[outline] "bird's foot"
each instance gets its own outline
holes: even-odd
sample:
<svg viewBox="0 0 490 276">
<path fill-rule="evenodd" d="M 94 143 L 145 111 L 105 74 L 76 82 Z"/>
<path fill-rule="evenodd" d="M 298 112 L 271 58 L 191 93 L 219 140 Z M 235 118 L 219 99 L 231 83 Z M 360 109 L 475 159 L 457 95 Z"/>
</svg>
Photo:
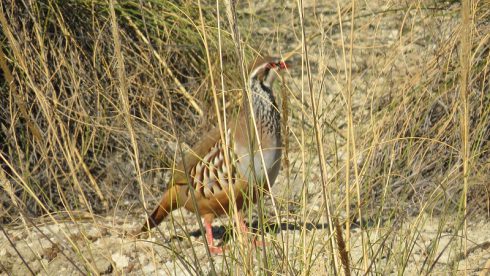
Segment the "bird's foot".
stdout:
<svg viewBox="0 0 490 276">
<path fill-rule="evenodd" d="M 252 245 L 255 247 L 265 247 L 269 246 L 269 243 L 264 240 L 256 238 L 255 236 L 252 241 Z"/>
<path fill-rule="evenodd" d="M 224 248 L 220 246 L 209 245 L 209 249 L 211 254 L 223 254 L 224 250 Z"/>
</svg>

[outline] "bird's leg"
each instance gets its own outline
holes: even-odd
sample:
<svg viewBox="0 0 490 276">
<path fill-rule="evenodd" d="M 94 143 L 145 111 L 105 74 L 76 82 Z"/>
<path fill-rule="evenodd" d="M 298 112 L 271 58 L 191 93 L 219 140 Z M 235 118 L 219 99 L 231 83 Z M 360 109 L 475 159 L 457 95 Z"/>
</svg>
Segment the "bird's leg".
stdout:
<svg viewBox="0 0 490 276">
<path fill-rule="evenodd" d="M 239 224 L 239 228 L 244 235 L 247 235 L 249 231 L 248 227 L 247 226 L 244 221 L 244 217 L 242 211 L 238 211 L 237 215 Z"/>
<path fill-rule="evenodd" d="M 244 234 L 244 237 L 247 237 L 250 232 L 251 234 L 251 232 L 245 223 L 242 211 L 239 211 L 237 215 L 238 216 L 239 226 L 240 231 Z M 265 247 L 266 245 L 265 241 L 259 241 L 255 235 L 253 235 L 252 245 L 256 247 Z"/>
<path fill-rule="evenodd" d="M 214 218 L 214 217 L 209 216 L 205 216 L 204 219 L 204 225 L 206 233 L 206 240 L 211 254 L 219 254 L 223 253 L 223 251 L 222 247 L 215 246 L 214 243 L 213 235 L 212 230 L 212 222 Z"/>
</svg>

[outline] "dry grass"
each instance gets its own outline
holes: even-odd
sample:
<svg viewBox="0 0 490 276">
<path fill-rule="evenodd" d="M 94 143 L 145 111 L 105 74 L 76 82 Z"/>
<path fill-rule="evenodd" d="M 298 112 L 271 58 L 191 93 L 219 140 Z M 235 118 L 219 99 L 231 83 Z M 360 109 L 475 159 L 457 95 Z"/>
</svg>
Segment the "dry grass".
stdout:
<svg viewBox="0 0 490 276">
<path fill-rule="evenodd" d="M 107 4 L 97 1 L 90 5 L 75 1 L 60 5 L 49 2 L 27 4 L 19 0 L 3 7 L 2 17 L 3 65 L 5 80 L 2 92 L 2 164 L 9 178 L 16 182 L 15 195 L 25 206 L 29 215 L 39 215 L 49 211 L 72 209 L 98 212 L 107 210 L 123 199 L 136 199 L 132 186 L 143 183 L 135 180 L 142 177 L 146 180 L 158 177 L 162 170 L 154 170 L 167 163 L 173 151 L 164 141 L 174 141 L 168 114 L 170 106 L 173 110 L 178 134 L 186 133 L 186 142 L 193 142 L 196 133 L 188 131 L 214 116 L 205 110 L 210 102 L 207 67 L 203 64 L 203 46 L 195 25 L 198 17 L 194 10 L 163 3 L 148 3 L 146 7 L 132 2 L 115 6 L 119 25 L 113 26 Z M 114 26 L 120 38 L 115 42 L 111 30 Z M 223 45 L 229 48 L 230 39 L 223 35 Z M 233 77 L 232 71 L 224 75 L 225 83 Z M 211 29 L 209 35 L 214 40 L 217 33 Z M 126 164 L 110 162 L 119 159 Z M 231 49 L 222 54 L 228 56 Z M 113 191 L 125 191 L 116 195 Z M 215 44 L 211 50 L 218 51 Z M 164 12 L 169 16 L 158 16 Z M 138 150 L 132 149 L 137 144 Z"/>
<path fill-rule="evenodd" d="M 424 1 L 385 4 L 348 1 L 324 4 L 299 1 L 293 4 L 276 1 L 270 4 L 217 2 L 171 1 L 70 1 L 66 2 L 18 0 L 0 4 L 0 70 L 0 220 L 2 231 L 19 225 L 48 237 L 36 217 L 44 217 L 43 223 L 61 228 L 69 222 L 84 230 L 87 222 L 97 226 L 114 216 L 140 225 L 144 212 L 157 199 L 168 176 L 166 170 L 184 147 L 198 141 L 200 133 L 235 112 L 246 77 L 246 63 L 259 52 L 290 57 L 298 63 L 276 90 L 281 98 L 286 154 L 283 169 L 270 198 L 262 200 L 248 215 L 271 244 L 258 255 L 239 242 L 222 258 L 212 257 L 185 243 L 198 243 L 183 229 L 195 217 L 180 213 L 168 223 L 171 232 L 184 238 L 167 242 L 160 231 L 154 244 L 132 250 L 146 256 L 157 265 L 176 264 L 167 273 L 203 274 L 207 273 L 314 274 L 320 273 L 363 274 L 457 272 L 468 268 L 465 258 L 477 248 L 467 241 L 472 228 L 469 222 L 490 218 L 490 68 L 489 3 L 475 0 L 473 5 Z M 97 246 L 88 233 L 79 242 L 68 230 L 60 230 L 55 236 L 67 240 L 60 251 L 78 272 L 99 274 L 96 249 L 83 250 Z M 298 226 L 298 231 L 281 231 L 276 234 L 264 234 L 270 227 L 287 224 Z M 426 231 L 433 231 L 435 236 L 420 254 L 416 252 Z M 19 250 L 17 255 L 26 269 L 32 271 L 29 257 Z M 12 272 L 15 266 L 0 262 L 0 272 Z M 113 254 L 112 267 L 119 268 Z M 129 240 L 125 233 L 114 234 Z M 434 216 L 438 221 L 433 225 L 429 223 Z M 48 270 L 49 264 L 35 272 Z M 15 238 L 8 245 L 15 248 Z"/>
</svg>

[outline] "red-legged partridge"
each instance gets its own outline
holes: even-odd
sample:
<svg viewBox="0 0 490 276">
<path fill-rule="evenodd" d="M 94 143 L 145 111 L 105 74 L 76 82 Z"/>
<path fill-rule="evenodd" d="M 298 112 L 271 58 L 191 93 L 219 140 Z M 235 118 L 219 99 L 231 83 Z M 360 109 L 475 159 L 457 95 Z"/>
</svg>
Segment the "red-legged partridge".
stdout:
<svg viewBox="0 0 490 276">
<path fill-rule="evenodd" d="M 280 170 L 281 148 L 281 130 L 280 115 L 272 91 L 272 86 L 279 72 L 289 65 L 277 58 L 268 58 L 256 59 L 250 68 L 249 79 L 250 90 L 252 94 L 252 105 L 257 129 L 250 127 L 251 114 L 248 103 L 245 99 L 236 119 L 228 124 L 225 135 L 228 142 L 228 150 L 229 162 L 225 162 L 225 151 L 219 130 L 216 128 L 203 135 L 202 139 L 184 156 L 183 161 L 176 166 L 169 184 L 159 204 L 142 227 L 141 232 L 145 232 L 158 225 L 172 210 L 183 207 L 192 212 L 197 212 L 203 217 L 207 242 L 212 253 L 220 253 L 222 248 L 214 246 L 211 225 L 213 219 L 217 216 L 230 213 L 232 209 L 230 205 L 231 187 L 235 198 L 241 228 L 245 227 L 241 210 L 251 197 L 254 203 L 257 198 L 256 192 L 258 187 L 262 187 L 267 190 L 266 177 L 273 184 Z M 191 191 L 195 196 L 197 207 L 196 211 L 192 202 Z M 258 146 L 260 141 L 261 151 Z M 188 172 L 184 171 L 184 165 Z"/>
</svg>

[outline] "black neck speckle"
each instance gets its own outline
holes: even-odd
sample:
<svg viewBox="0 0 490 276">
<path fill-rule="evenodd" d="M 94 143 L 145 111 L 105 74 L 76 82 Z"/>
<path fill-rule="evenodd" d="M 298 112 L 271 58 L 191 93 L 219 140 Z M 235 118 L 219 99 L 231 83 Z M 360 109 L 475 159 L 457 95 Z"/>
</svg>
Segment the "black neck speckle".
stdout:
<svg viewBox="0 0 490 276">
<path fill-rule="evenodd" d="M 252 97 L 252 103 L 254 114 L 258 124 L 266 129 L 261 130 L 271 134 L 280 135 L 280 114 L 274 97 L 271 88 L 267 86 L 262 82 L 256 79 L 252 79 L 251 85 Z"/>
</svg>

